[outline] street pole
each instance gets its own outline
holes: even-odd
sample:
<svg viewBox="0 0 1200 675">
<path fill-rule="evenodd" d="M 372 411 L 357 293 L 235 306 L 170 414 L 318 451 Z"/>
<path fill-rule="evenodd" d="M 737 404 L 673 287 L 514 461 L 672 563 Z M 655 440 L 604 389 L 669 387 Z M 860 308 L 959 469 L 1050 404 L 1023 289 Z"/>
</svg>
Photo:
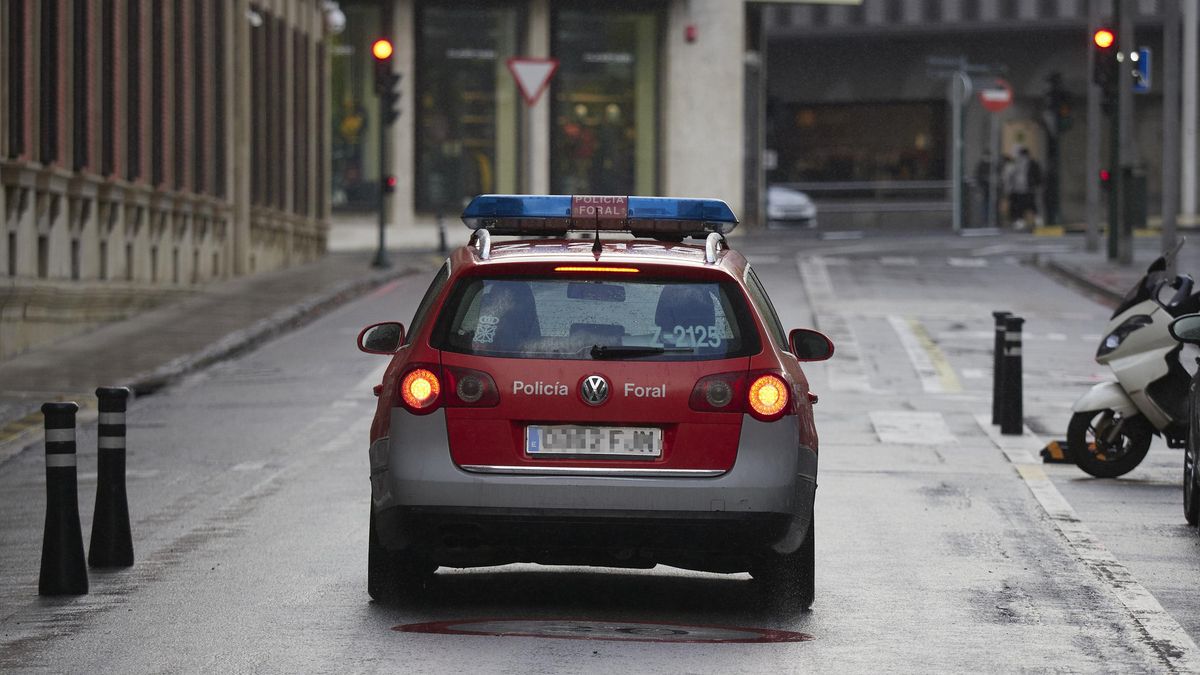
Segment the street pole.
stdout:
<svg viewBox="0 0 1200 675">
<path fill-rule="evenodd" d="M 1183 54 L 1182 153 L 1181 188 L 1182 200 L 1182 211 L 1189 224 L 1195 224 L 1197 212 L 1197 107 L 1198 53 L 1197 37 L 1200 20 L 1200 3 L 1196 0 L 1180 0 L 1183 12 Z"/>
<path fill-rule="evenodd" d="M 990 124 L 989 151 L 991 160 L 989 168 L 989 176 L 987 228 L 997 228 L 999 184 L 1001 178 L 999 169 L 1000 165 L 1000 112 L 994 112 L 989 114 Z"/>
<path fill-rule="evenodd" d="M 1087 101 L 1086 210 L 1085 250 L 1094 252 L 1099 250 L 1100 216 L 1100 188 L 1099 181 L 1103 115 L 1101 108 L 1101 88 L 1095 82 L 1095 58 L 1089 58 L 1087 66 L 1088 84 L 1086 89 Z M 1088 10 L 1089 36 L 1093 36 L 1100 27 L 1100 0 L 1088 0 Z"/>
<path fill-rule="evenodd" d="M 1118 263 L 1127 266 L 1133 263 L 1132 236 L 1132 222 L 1128 216 L 1129 192 L 1133 184 L 1133 170 L 1138 161 L 1136 141 L 1133 131 L 1134 111 L 1132 69 L 1128 54 L 1136 49 L 1133 0 L 1114 0 L 1114 12 L 1119 18 L 1117 53 L 1118 63 L 1118 112 L 1119 122 L 1117 142 L 1120 146 L 1119 181 L 1117 185 L 1119 218 Z"/>
<path fill-rule="evenodd" d="M 949 93 L 952 100 L 952 141 L 953 145 L 952 160 L 952 205 L 953 211 L 952 220 L 954 232 L 961 232 L 963 225 L 963 179 L 964 175 L 963 138 L 963 103 L 971 94 L 971 84 L 969 76 L 961 68 L 952 75 Z"/>
<path fill-rule="evenodd" d="M 385 241 L 386 221 L 388 165 L 387 156 L 387 127 L 385 120 L 388 111 L 386 102 L 381 94 L 379 104 L 379 176 L 378 223 L 378 247 L 371 267 L 380 268 L 389 268 L 391 264 L 387 254 Z"/>
<path fill-rule="evenodd" d="M 1178 3 L 1168 2 L 1164 10 L 1163 109 L 1162 166 L 1162 252 L 1174 249 L 1177 233 L 1177 219 L 1180 183 L 1178 178 L 1180 159 L 1179 145 L 1180 117 L 1180 108 L 1178 75 L 1180 60 L 1180 8 Z M 1175 270 L 1170 270 L 1169 274 L 1174 274 Z"/>
</svg>

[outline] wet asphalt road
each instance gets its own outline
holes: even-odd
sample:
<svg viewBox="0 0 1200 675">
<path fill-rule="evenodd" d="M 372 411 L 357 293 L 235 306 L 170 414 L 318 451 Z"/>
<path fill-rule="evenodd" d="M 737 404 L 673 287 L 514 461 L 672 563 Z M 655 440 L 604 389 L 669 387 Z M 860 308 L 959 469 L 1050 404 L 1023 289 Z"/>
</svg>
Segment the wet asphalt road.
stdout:
<svg viewBox="0 0 1200 675">
<path fill-rule="evenodd" d="M 834 336 L 840 350 L 833 361 L 808 367 L 822 438 L 818 499 L 817 600 L 811 612 L 796 614 L 767 607 L 747 575 L 710 575 L 663 568 L 648 571 L 514 566 L 482 570 L 441 570 L 431 590 L 396 606 L 372 603 L 365 594 L 368 483 L 366 435 L 383 358 L 360 354 L 353 341 L 361 326 L 384 319 L 409 320 L 428 277 L 408 277 L 234 361 L 223 363 L 130 406 L 129 496 L 138 561 L 129 571 L 92 573 L 90 596 L 43 600 L 36 595 L 44 501 L 43 458 L 36 447 L 0 466 L 0 671 L 439 672 L 929 672 L 1048 670 L 1138 672 L 1197 669 L 1195 641 L 1200 634 L 1200 536 L 1184 524 L 1180 494 L 1181 453 L 1156 441 L 1145 464 L 1121 480 L 1092 480 L 1073 467 L 1027 463 L 1041 440 L 1063 435 L 1072 401 L 1106 373 L 1091 358 L 1109 311 L 1019 262 L 1033 248 L 1054 246 L 1035 240 L 941 238 L 824 243 L 798 238 L 785 243 L 748 240 L 740 244 L 764 280 L 786 327 L 815 326 Z M 427 622 L 487 619 L 577 620 L 558 626 L 558 635 L 584 636 L 600 622 L 649 622 L 797 631 L 813 637 L 810 641 L 760 644 L 668 643 L 413 633 L 392 628 Z M 1026 317 L 1025 412 L 1033 436 L 1004 440 L 990 433 L 992 309 L 1009 310 Z M 79 434 L 81 517 L 87 538 L 95 489 L 95 431 L 84 427 Z"/>
</svg>

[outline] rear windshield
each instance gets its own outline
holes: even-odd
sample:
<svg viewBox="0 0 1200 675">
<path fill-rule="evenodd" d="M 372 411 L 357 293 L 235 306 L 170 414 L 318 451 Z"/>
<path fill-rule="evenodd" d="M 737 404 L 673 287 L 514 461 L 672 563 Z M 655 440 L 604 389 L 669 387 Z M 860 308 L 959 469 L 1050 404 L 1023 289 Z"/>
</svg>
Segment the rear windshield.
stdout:
<svg viewBox="0 0 1200 675">
<path fill-rule="evenodd" d="M 519 358 L 641 360 L 706 360 L 752 355 L 762 348 L 743 294 L 734 282 L 693 282 L 620 279 L 591 280 L 552 278 L 474 278 L 461 281 L 442 310 L 433 338 L 435 347 L 459 353 Z"/>
</svg>

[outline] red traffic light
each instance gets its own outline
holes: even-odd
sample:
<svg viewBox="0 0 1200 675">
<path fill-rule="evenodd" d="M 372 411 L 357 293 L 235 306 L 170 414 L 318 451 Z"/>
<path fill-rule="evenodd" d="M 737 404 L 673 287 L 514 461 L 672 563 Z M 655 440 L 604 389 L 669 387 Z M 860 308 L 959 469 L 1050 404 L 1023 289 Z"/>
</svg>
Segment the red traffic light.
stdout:
<svg viewBox="0 0 1200 675">
<path fill-rule="evenodd" d="M 399 181 L 395 175 L 388 175 L 384 177 L 383 191 L 386 193 L 394 193 Z"/>
<path fill-rule="evenodd" d="M 1112 30 L 1105 28 L 1101 28 L 1096 30 L 1093 36 L 1093 41 L 1095 46 L 1101 49 L 1107 50 L 1115 44 L 1116 36 Z"/>
<path fill-rule="evenodd" d="M 383 61 L 389 59 L 393 53 L 393 47 L 391 42 L 386 39 L 378 39 L 373 44 L 371 50 L 372 54 L 376 60 Z"/>
<path fill-rule="evenodd" d="M 1109 183 L 1111 176 L 1110 171 L 1106 169 L 1100 169 L 1099 176 L 1102 183 Z"/>
</svg>

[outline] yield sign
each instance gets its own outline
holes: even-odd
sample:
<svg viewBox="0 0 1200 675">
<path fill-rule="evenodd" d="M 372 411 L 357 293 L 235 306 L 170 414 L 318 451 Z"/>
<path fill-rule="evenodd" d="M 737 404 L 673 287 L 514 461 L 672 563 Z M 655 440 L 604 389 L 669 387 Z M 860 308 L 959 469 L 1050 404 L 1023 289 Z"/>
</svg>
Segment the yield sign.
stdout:
<svg viewBox="0 0 1200 675">
<path fill-rule="evenodd" d="M 528 106 L 533 106 L 547 87 L 559 64 L 558 59 L 548 58 L 524 57 L 513 57 L 506 60 L 506 64 L 512 74 L 525 101 Z"/>
</svg>

